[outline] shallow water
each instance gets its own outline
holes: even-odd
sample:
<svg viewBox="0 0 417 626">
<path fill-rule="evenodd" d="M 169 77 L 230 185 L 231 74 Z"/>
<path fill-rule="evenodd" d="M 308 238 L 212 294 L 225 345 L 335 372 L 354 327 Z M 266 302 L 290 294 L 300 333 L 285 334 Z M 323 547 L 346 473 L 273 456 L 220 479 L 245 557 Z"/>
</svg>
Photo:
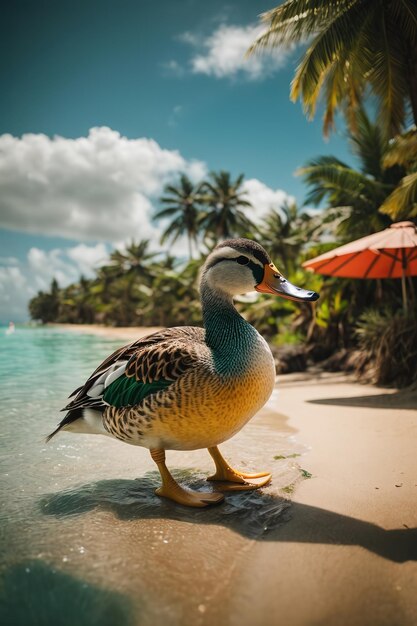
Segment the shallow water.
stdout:
<svg viewBox="0 0 417 626">
<path fill-rule="evenodd" d="M 0 620 L 1 624 L 79 624 L 83 625 L 182 624 L 185 618 L 199 624 L 215 619 L 215 605 L 223 590 L 216 588 L 216 573 L 221 566 L 223 573 L 233 566 L 230 554 L 242 555 L 253 540 L 259 539 L 285 521 L 289 506 L 288 495 L 302 476 L 296 458 L 305 451 L 295 441 L 284 416 L 275 413 L 276 396 L 240 434 L 221 448 L 230 463 L 240 469 L 272 471 L 274 478 L 272 485 L 261 491 L 226 495 L 226 503 L 211 509 L 191 510 L 161 499 L 153 494 L 160 478 L 147 451 L 100 436 L 62 434 L 45 445 L 45 438 L 60 418 L 59 410 L 72 390 L 81 384 L 101 360 L 120 345 L 120 341 L 46 328 L 19 328 L 10 336 L 0 329 L 1 431 L 1 473 L 0 546 L 2 557 L 2 582 Z M 175 476 L 186 486 L 207 490 L 206 476 L 212 470 L 210 457 L 205 450 L 185 453 L 168 452 L 167 461 Z"/>
</svg>

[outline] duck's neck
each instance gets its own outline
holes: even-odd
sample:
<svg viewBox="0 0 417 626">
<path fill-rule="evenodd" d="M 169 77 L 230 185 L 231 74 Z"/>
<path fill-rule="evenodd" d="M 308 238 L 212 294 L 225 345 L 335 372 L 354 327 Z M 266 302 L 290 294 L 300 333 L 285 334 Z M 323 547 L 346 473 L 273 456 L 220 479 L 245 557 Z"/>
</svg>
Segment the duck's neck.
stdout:
<svg viewBox="0 0 417 626">
<path fill-rule="evenodd" d="M 206 343 L 212 351 L 216 362 L 220 369 L 235 368 L 248 360 L 249 354 L 258 335 L 257 331 L 239 314 L 234 306 L 232 297 L 228 294 L 211 288 L 207 283 L 202 283 L 201 288 L 201 298 L 204 324 L 206 332 Z"/>
</svg>

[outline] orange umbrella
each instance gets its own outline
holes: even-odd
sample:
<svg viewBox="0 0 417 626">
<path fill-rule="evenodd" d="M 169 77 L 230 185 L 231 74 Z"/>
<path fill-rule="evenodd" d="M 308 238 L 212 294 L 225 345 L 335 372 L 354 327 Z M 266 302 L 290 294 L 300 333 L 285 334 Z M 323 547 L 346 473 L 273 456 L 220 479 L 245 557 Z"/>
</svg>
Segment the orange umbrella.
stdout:
<svg viewBox="0 0 417 626">
<path fill-rule="evenodd" d="M 401 278 L 404 309 L 407 310 L 406 277 L 417 275 L 417 228 L 410 220 L 393 224 L 387 229 L 359 239 L 330 251 L 304 263 L 304 267 L 320 274 L 342 277 L 355 278 Z"/>
</svg>

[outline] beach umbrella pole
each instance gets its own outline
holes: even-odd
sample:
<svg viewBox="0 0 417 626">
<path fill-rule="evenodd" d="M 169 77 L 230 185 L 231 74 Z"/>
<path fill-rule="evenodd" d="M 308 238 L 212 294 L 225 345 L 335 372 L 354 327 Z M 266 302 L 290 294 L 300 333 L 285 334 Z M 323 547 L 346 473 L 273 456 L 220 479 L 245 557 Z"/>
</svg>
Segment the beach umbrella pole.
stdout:
<svg viewBox="0 0 417 626">
<path fill-rule="evenodd" d="M 402 274 L 401 278 L 402 288 L 402 292 L 403 308 L 405 313 L 407 314 L 408 308 L 407 296 L 406 283 L 406 276 L 407 262 L 406 253 L 404 249 L 402 249 Z"/>
<path fill-rule="evenodd" d="M 402 292 L 403 308 L 405 313 L 407 313 L 408 309 L 407 295 L 406 288 L 406 278 L 404 272 L 401 278 L 402 286 Z"/>
</svg>

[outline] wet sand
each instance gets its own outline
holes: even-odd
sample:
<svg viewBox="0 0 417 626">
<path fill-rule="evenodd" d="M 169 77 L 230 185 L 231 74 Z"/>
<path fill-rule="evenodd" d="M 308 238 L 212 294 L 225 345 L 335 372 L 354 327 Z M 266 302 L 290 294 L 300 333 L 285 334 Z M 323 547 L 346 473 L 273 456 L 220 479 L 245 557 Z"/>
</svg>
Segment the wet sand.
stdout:
<svg viewBox="0 0 417 626">
<path fill-rule="evenodd" d="M 55 506 L 59 523 L 79 526 L 80 545 L 88 547 L 89 562 L 70 554 L 75 572 L 97 588 L 111 590 L 123 604 L 123 598 L 136 598 L 133 614 L 118 623 L 153 625 L 291 626 L 323 624 L 327 626 L 410 625 L 417 624 L 417 456 L 416 452 L 417 404 L 416 393 L 401 393 L 358 384 L 347 376 L 307 374 L 280 376 L 271 405 L 234 439 L 223 446 L 224 455 L 238 468 L 246 462 L 251 470 L 270 469 L 275 477 L 271 487 L 239 507 L 250 516 L 267 512 L 271 497 L 281 524 L 274 517 L 268 529 L 268 515 L 256 526 L 256 519 L 247 519 L 229 496 L 226 508 L 191 511 L 167 502 L 138 502 L 148 487 L 158 480 L 148 459 L 145 463 L 148 473 L 138 481 L 115 479 L 109 492 L 109 479 L 101 490 L 99 482 L 66 495 L 58 493 L 45 501 L 45 511 L 53 516 Z M 203 453 L 172 453 L 174 467 L 209 469 L 210 464 Z M 114 335 L 122 329 L 111 329 L 111 336 L 130 340 L 152 329 L 123 329 L 124 335 Z M 122 460 L 128 477 L 138 453 L 128 446 Z M 110 465 L 120 443 L 107 441 L 105 452 Z M 294 472 L 306 469 L 313 477 L 296 481 Z M 108 475 L 120 475 L 120 458 L 114 472 L 110 466 Z M 278 458 L 271 462 L 271 450 L 276 449 Z M 104 545 L 108 560 L 102 566 Z M 104 332 L 89 327 L 82 332 Z M 264 455 L 264 466 L 255 466 Z M 263 439 L 265 450 L 258 450 Z"/>
</svg>

